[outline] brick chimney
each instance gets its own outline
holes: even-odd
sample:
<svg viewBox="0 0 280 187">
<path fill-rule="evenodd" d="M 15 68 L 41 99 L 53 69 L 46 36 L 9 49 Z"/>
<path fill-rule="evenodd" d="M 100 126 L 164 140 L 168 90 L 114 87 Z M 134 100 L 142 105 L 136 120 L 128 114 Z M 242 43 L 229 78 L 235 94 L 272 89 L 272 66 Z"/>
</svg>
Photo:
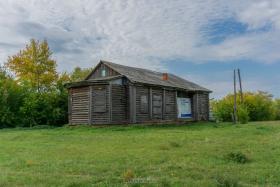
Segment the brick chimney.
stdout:
<svg viewBox="0 0 280 187">
<path fill-rule="evenodd" d="M 166 81 L 167 79 L 168 81 L 168 73 L 163 73 L 162 76 L 162 80 Z"/>
</svg>

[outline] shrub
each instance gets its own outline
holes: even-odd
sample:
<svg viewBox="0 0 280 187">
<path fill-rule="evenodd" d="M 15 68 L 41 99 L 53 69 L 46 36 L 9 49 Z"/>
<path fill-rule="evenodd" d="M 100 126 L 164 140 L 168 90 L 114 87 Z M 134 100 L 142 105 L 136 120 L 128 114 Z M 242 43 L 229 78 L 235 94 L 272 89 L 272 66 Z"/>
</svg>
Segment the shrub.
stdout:
<svg viewBox="0 0 280 187">
<path fill-rule="evenodd" d="M 9 127 L 14 127 L 18 125 L 21 121 L 20 117 L 18 114 L 19 110 L 19 106 L 22 104 L 25 93 L 25 89 L 24 89 L 17 84 L 15 80 L 14 80 L 9 76 L 8 76 L 6 72 L 0 69 L 0 128 Z"/>
<path fill-rule="evenodd" d="M 248 162 L 249 160 L 247 156 L 241 152 L 232 152 L 226 155 L 226 159 L 237 163 L 244 164 Z"/>
<path fill-rule="evenodd" d="M 247 124 L 249 120 L 249 114 L 246 106 L 244 105 L 240 105 L 238 108 L 237 114 L 239 122 L 242 124 Z"/>
<path fill-rule="evenodd" d="M 23 126 L 27 126 L 31 127 L 37 125 L 52 125 L 50 126 L 65 124 L 67 121 L 67 96 L 62 95 L 58 92 L 49 92 L 43 93 L 33 92 L 24 98 L 24 102 L 20 108 L 20 113 L 23 118 Z"/>
<path fill-rule="evenodd" d="M 277 105 L 275 105 L 271 94 L 264 92 L 259 91 L 254 93 L 252 92 L 248 92 L 244 93 L 244 104 L 241 104 L 240 99 L 240 97 L 237 97 L 237 110 L 241 109 L 242 117 L 245 117 L 245 122 L 246 120 L 246 115 L 244 114 L 248 113 L 248 120 L 257 121 L 270 120 L 274 120 L 276 111 Z M 215 118 L 219 121 L 232 121 L 232 117 L 234 102 L 234 94 L 230 94 L 220 100 L 215 100 L 211 102 L 211 107 L 212 107 Z M 241 105 L 247 106 L 245 110 L 243 106 Z M 280 109 L 280 103 L 278 106 L 279 106 Z M 279 117 L 280 119 L 280 115 L 279 113 Z"/>
</svg>

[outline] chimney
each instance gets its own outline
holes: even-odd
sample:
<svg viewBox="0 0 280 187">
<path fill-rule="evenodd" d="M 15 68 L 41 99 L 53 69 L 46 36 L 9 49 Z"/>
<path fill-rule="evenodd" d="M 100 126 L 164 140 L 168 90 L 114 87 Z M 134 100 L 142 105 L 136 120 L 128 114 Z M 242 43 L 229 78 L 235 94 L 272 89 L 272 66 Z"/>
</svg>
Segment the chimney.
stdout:
<svg viewBox="0 0 280 187">
<path fill-rule="evenodd" d="M 163 73 L 162 76 L 162 80 L 166 81 L 167 79 L 168 81 L 168 73 Z"/>
</svg>

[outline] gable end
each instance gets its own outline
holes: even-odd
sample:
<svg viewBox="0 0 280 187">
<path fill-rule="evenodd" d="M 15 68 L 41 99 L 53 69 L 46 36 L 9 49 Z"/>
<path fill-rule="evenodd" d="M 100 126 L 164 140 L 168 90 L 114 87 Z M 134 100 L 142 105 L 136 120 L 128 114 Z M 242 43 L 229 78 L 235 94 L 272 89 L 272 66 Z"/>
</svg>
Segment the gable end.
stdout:
<svg viewBox="0 0 280 187">
<path fill-rule="evenodd" d="M 120 73 L 119 73 L 110 67 L 105 64 L 101 61 L 100 62 L 92 71 L 86 78 L 85 80 L 91 80 L 99 78 L 110 77 L 120 75 Z"/>
</svg>

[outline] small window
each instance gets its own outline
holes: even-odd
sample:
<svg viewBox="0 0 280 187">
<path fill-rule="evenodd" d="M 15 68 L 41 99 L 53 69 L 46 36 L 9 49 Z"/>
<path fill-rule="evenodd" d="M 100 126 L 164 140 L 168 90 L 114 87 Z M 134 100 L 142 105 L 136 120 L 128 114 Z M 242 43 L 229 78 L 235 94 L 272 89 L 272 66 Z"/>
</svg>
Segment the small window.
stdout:
<svg viewBox="0 0 280 187">
<path fill-rule="evenodd" d="M 140 109 L 141 113 L 148 113 L 148 99 L 147 95 L 142 95 L 140 99 L 141 100 Z"/>
<path fill-rule="evenodd" d="M 101 76 L 104 77 L 106 76 L 106 70 L 104 68 L 101 72 Z"/>
</svg>

